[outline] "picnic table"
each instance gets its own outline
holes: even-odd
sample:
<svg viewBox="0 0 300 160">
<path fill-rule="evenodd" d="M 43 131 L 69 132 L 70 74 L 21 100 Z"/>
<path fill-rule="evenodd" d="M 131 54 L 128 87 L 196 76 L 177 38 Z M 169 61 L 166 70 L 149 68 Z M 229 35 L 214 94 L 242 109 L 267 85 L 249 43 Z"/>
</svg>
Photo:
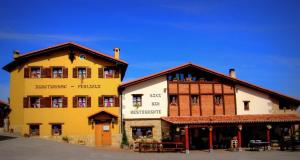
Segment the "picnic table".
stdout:
<svg viewBox="0 0 300 160">
<path fill-rule="evenodd" d="M 257 140 L 251 140 L 249 144 L 250 151 L 251 150 L 258 150 L 259 152 L 260 149 L 267 150 L 268 148 L 269 145 L 270 147 L 270 143 L 268 142 L 264 142 Z"/>
<path fill-rule="evenodd" d="M 178 151 L 182 152 L 185 149 L 183 143 L 181 142 L 135 142 L 135 146 L 137 146 L 135 151 L 144 152 L 159 152 L 174 151 L 174 152 Z"/>
</svg>

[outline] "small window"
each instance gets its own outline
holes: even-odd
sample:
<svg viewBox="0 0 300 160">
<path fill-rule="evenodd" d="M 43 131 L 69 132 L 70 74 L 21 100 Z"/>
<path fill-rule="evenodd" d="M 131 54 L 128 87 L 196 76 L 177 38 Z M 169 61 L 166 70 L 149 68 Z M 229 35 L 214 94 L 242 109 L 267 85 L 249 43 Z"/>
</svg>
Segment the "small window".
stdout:
<svg viewBox="0 0 300 160">
<path fill-rule="evenodd" d="M 31 68 L 30 73 L 30 77 L 33 78 L 41 78 L 41 68 L 39 67 L 31 67 L 30 70 Z"/>
<path fill-rule="evenodd" d="M 192 104 L 198 104 L 199 102 L 199 96 L 197 95 L 192 95 L 191 98 Z"/>
<path fill-rule="evenodd" d="M 83 54 L 80 54 L 79 56 L 80 60 L 85 60 L 86 58 L 87 57 Z"/>
<path fill-rule="evenodd" d="M 106 107 L 110 107 L 114 106 L 114 97 L 110 97 L 112 96 L 108 97 L 104 97 L 104 106 Z"/>
<path fill-rule="evenodd" d="M 222 95 L 215 95 L 214 98 L 216 106 L 217 105 L 223 104 L 222 103 Z"/>
<path fill-rule="evenodd" d="M 40 99 L 42 98 L 38 97 L 30 97 L 29 99 L 30 103 L 29 101 L 30 105 L 30 107 L 33 108 L 40 108 Z"/>
<path fill-rule="evenodd" d="M 114 72 L 114 71 L 111 67 L 107 67 L 105 68 L 104 69 L 104 78 L 113 78 Z"/>
<path fill-rule="evenodd" d="M 63 98 L 61 97 L 52 97 L 52 107 L 55 108 L 62 108 L 63 104 Z"/>
<path fill-rule="evenodd" d="M 78 97 L 78 106 L 77 104 L 78 108 L 82 108 L 87 107 L 87 98 L 85 97 Z"/>
<path fill-rule="evenodd" d="M 60 124 L 53 124 L 51 125 L 52 131 L 52 135 L 54 136 L 58 136 L 62 134 L 62 125 Z"/>
<path fill-rule="evenodd" d="M 243 101 L 244 103 L 244 110 L 247 111 L 249 110 L 249 105 L 250 101 Z"/>
<path fill-rule="evenodd" d="M 135 139 L 145 137 L 149 138 L 153 137 L 153 135 L 152 128 L 154 127 L 133 127 L 132 130 L 132 135 L 133 139 Z"/>
<path fill-rule="evenodd" d="M 63 71 L 62 67 L 54 67 L 52 70 L 52 77 L 55 78 L 63 78 Z"/>
<path fill-rule="evenodd" d="M 40 134 L 40 125 L 38 124 L 33 124 L 29 125 L 29 132 L 30 136 L 39 136 Z"/>
<path fill-rule="evenodd" d="M 87 76 L 87 69 L 85 68 L 78 68 L 78 78 L 86 78 Z"/>
<path fill-rule="evenodd" d="M 138 94 L 136 95 L 132 95 L 133 97 L 133 106 L 137 108 L 141 107 L 142 105 L 142 95 Z"/>
<path fill-rule="evenodd" d="M 171 95 L 170 98 L 170 105 L 177 105 L 177 95 Z"/>
</svg>

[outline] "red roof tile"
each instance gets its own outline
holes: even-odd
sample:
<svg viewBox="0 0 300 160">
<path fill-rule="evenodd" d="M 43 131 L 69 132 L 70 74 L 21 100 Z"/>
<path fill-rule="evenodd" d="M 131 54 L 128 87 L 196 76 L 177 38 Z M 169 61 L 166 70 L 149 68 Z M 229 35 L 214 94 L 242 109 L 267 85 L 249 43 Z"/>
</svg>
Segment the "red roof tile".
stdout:
<svg viewBox="0 0 300 160">
<path fill-rule="evenodd" d="M 162 117 L 162 119 L 168 122 L 175 124 L 206 124 L 227 123 L 251 123 L 272 122 L 300 122 L 300 118 L 298 115 L 294 114 L 261 114 L 259 115 L 230 115 L 210 116 L 202 116 L 192 117 L 194 116 L 187 117 L 189 116 L 183 117 Z"/>
<path fill-rule="evenodd" d="M 143 82 L 149 80 L 165 75 L 169 73 L 183 69 L 188 67 L 192 67 L 217 76 L 231 81 L 234 83 L 238 84 L 266 93 L 286 99 L 292 101 L 298 105 L 300 105 L 300 100 L 296 98 L 282 94 L 282 93 L 275 92 L 268 89 L 263 88 L 247 82 L 245 81 L 240 80 L 236 78 L 233 78 L 229 76 L 212 70 L 192 63 L 188 63 L 172 68 L 153 74 L 143 77 L 124 83 L 120 86 L 120 88 L 124 88 Z"/>
</svg>

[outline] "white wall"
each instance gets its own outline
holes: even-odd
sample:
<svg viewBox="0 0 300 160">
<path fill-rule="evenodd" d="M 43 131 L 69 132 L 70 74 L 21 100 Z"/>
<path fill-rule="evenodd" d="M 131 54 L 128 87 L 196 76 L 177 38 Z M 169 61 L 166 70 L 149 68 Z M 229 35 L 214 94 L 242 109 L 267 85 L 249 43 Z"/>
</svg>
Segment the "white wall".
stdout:
<svg viewBox="0 0 300 160">
<path fill-rule="evenodd" d="M 122 110 L 123 118 L 126 119 L 134 119 L 145 118 L 149 119 L 154 118 L 159 118 L 163 116 L 167 116 L 167 111 L 168 107 L 167 102 L 168 101 L 167 94 L 167 81 L 165 76 L 162 76 L 157 78 L 128 87 L 122 92 Z M 133 106 L 133 101 L 132 94 L 143 94 L 142 99 L 142 106 L 137 109 L 137 108 Z M 153 94 L 159 95 L 159 97 L 154 97 L 150 95 Z M 157 103 L 154 106 L 153 103 Z"/>
<path fill-rule="evenodd" d="M 253 114 L 270 114 L 274 112 L 273 104 L 272 100 L 269 96 L 269 95 L 255 90 L 238 85 L 236 87 L 236 97 L 237 109 L 237 113 L 238 115 Z M 250 101 L 249 105 L 249 109 L 248 111 L 244 110 L 244 102 L 242 101 Z"/>
</svg>

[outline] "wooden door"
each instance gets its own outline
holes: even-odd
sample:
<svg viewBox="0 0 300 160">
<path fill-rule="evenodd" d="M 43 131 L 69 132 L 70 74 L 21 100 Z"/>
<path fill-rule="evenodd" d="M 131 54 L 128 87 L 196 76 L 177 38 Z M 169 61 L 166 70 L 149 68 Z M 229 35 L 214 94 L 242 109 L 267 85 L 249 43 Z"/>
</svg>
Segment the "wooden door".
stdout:
<svg viewBox="0 0 300 160">
<path fill-rule="evenodd" d="M 111 124 L 109 123 L 100 123 L 95 125 L 95 143 L 97 146 L 106 145 L 111 145 Z"/>
</svg>

